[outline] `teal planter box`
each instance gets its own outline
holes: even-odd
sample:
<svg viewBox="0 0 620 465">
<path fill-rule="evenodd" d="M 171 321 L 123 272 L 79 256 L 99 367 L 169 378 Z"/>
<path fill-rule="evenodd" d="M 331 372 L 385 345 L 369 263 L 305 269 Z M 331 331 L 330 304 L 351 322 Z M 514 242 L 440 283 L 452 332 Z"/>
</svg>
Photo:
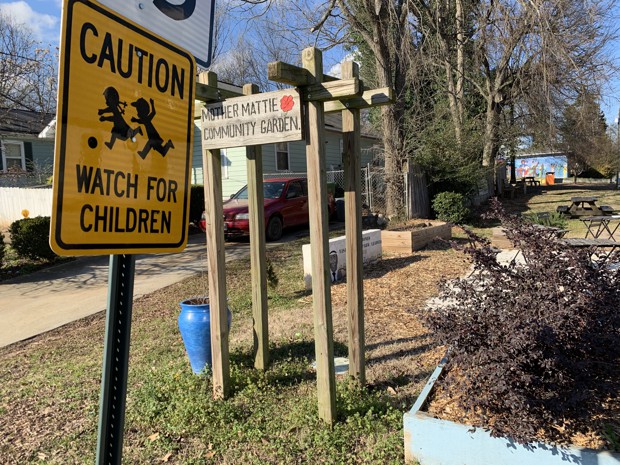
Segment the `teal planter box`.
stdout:
<svg viewBox="0 0 620 465">
<path fill-rule="evenodd" d="M 563 447 L 540 443 L 533 444 L 534 447 L 519 444 L 507 438 L 495 438 L 482 429 L 435 418 L 421 411 L 434 384 L 441 374 L 445 361 L 444 359 L 434 372 L 411 410 L 404 415 L 404 441 L 406 461 L 412 463 L 415 459 L 422 465 L 620 465 L 620 454 L 573 447 Z"/>
</svg>

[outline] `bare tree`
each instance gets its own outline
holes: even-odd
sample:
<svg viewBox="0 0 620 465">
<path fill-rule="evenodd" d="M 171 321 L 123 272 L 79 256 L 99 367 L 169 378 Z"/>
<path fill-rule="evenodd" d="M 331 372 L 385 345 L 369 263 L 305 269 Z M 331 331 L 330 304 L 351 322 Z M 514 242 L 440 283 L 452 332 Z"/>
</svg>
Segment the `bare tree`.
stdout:
<svg viewBox="0 0 620 465">
<path fill-rule="evenodd" d="M 405 95 L 408 82 L 407 76 L 412 68 L 412 59 L 415 51 L 416 37 L 409 21 L 410 16 L 409 3 L 405 0 L 331 0 L 324 5 L 322 18 L 313 30 L 323 30 L 329 20 L 342 20 L 348 25 L 347 32 L 353 36 L 344 37 L 354 44 L 361 42 L 367 47 L 374 58 L 375 85 L 379 87 L 391 87 L 395 92 L 395 104 L 381 107 L 381 127 L 383 135 L 386 185 L 386 210 L 389 215 L 404 214 L 404 204 L 403 173 L 409 168 L 410 154 L 406 147 Z M 427 207 L 421 206 L 420 211 L 425 212 Z"/>
<path fill-rule="evenodd" d="M 408 169 L 409 153 L 405 145 L 405 105 L 403 97 L 407 87 L 407 74 L 411 72 L 411 52 L 414 40 L 408 20 L 409 13 L 407 0 L 386 1 L 352 0 L 303 0 L 292 2 L 277 0 L 232 0 L 237 9 L 237 17 L 244 15 L 251 27 L 243 34 L 243 38 L 227 63 L 215 64 L 214 68 L 224 76 L 253 74 L 255 79 L 262 83 L 262 78 L 254 74 L 262 67 L 256 65 L 260 60 L 266 65 L 269 61 L 280 60 L 295 64 L 299 62 L 300 51 L 307 46 L 316 46 L 324 50 L 345 45 L 353 48 L 361 41 L 366 44 L 374 58 L 373 75 L 375 82 L 367 83 L 379 87 L 391 87 L 396 93 L 395 105 L 381 107 L 381 128 L 383 133 L 386 182 L 386 205 L 388 214 L 392 215 L 404 213 L 403 172 Z"/>
<path fill-rule="evenodd" d="M 48 113 L 54 111 L 56 103 L 57 77 L 57 50 L 43 46 L 32 38 L 32 34 L 26 25 L 17 23 L 12 17 L 0 13 L 0 107 L 4 113 L 12 109 L 24 109 L 37 112 Z M 0 113 L 0 119 L 4 114 Z"/>
<path fill-rule="evenodd" d="M 584 89 L 577 97 L 574 103 L 566 107 L 560 129 L 562 147 L 570 156 L 569 165 L 576 176 L 581 171 L 592 167 L 606 177 L 610 178 L 618 171 L 618 153 L 610 135 L 596 95 Z"/>
<path fill-rule="evenodd" d="M 292 48 L 285 34 L 273 30 L 273 24 L 267 21 L 263 21 L 262 26 L 251 34 L 237 34 L 235 40 L 225 53 L 221 53 L 213 62 L 211 70 L 217 73 L 220 80 L 241 86 L 246 83 L 252 83 L 258 85 L 262 92 L 282 87 L 280 83 L 268 81 L 267 74 L 268 63 L 274 61 L 290 62 L 298 59 L 299 52 Z"/>
<path fill-rule="evenodd" d="M 429 56 L 444 69 L 455 128 L 462 124 L 463 106 L 458 104 L 465 98 L 463 91 L 465 81 L 484 99 L 484 148 L 482 162 L 483 166 L 492 166 L 501 142 L 501 114 L 508 105 L 516 104 L 515 108 L 526 114 L 535 108 L 540 121 L 541 111 L 550 115 L 559 110 L 559 105 L 586 83 L 591 87 L 598 87 L 605 78 L 605 71 L 611 67 L 603 52 L 605 44 L 612 36 L 609 25 L 614 0 L 593 0 L 586 5 L 580 0 L 558 0 L 551 2 L 540 0 L 442 0 L 413 0 L 412 8 L 421 19 L 420 26 L 435 46 Z"/>
</svg>

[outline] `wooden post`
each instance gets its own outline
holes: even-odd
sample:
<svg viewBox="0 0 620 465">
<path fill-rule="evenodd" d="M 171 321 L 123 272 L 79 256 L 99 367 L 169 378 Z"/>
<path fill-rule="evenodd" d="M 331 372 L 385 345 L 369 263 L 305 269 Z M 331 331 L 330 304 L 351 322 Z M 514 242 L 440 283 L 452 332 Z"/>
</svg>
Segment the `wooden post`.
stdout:
<svg viewBox="0 0 620 465">
<path fill-rule="evenodd" d="M 345 182 L 345 224 L 346 246 L 347 293 L 348 337 L 349 373 L 362 387 L 365 383 L 365 363 L 364 354 L 365 350 L 364 318 L 362 232 L 361 215 L 361 168 L 360 164 L 361 156 L 361 141 L 360 110 L 355 108 L 342 110 L 343 146 L 343 159 Z M 342 79 L 359 78 L 359 67 L 354 61 L 342 63 L 341 68 Z"/>
<path fill-rule="evenodd" d="M 336 389 L 333 353 L 333 331 L 329 269 L 328 219 L 324 127 L 324 105 L 322 101 L 308 101 L 307 106 L 307 121 L 306 150 L 308 185 L 310 232 L 310 237 L 312 252 L 312 284 L 315 334 L 315 349 L 317 372 L 318 409 L 320 418 L 332 425 L 335 419 L 335 399 Z M 310 46 L 302 51 L 302 65 L 314 79 L 312 84 L 321 83 L 323 76 L 322 52 L 318 49 Z"/>
<path fill-rule="evenodd" d="M 265 370 L 269 364 L 268 333 L 268 301 L 266 275 L 266 254 L 264 208 L 262 149 L 260 145 L 246 146 L 249 214 L 251 274 L 252 290 L 254 366 L 258 369 Z M 258 94 L 258 86 L 251 84 L 246 84 L 243 88 L 243 95 Z"/>
<path fill-rule="evenodd" d="M 215 399 L 222 399 L 228 397 L 230 384 L 229 347 L 229 331 L 227 317 L 224 228 L 223 218 L 221 166 L 221 155 L 220 150 L 205 150 L 203 154 L 206 228 L 208 263 L 209 297 L 211 324 L 212 367 L 213 373 L 213 394 Z M 199 75 L 198 79 L 200 83 L 207 84 L 213 88 L 217 87 L 217 74 L 210 72 L 204 72 Z"/>
</svg>

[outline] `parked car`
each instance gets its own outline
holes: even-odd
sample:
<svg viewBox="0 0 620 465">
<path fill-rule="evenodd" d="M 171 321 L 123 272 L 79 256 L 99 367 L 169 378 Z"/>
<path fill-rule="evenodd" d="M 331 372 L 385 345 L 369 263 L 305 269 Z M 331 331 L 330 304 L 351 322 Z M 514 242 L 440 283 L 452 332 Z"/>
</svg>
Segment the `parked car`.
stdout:
<svg viewBox="0 0 620 465">
<path fill-rule="evenodd" d="M 287 227 L 305 225 L 309 224 L 308 201 L 308 193 L 307 178 L 277 178 L 268 180 L 263 183 L 265 222 L 266 228 L 266 239 L 270 241 L 278 240 L 282 235 L 283 229 Z M 223 204 L 225 238 L 237 236 L 249 235 L 248 190 L 246 185 Z M 330 192 L 328 199 L 328 207 L 330 219 L 335 212 L 335 199 Z M 205 215 L 204 211 L 199 225 L 202 231 L 206 231 Z"/>
</svg>

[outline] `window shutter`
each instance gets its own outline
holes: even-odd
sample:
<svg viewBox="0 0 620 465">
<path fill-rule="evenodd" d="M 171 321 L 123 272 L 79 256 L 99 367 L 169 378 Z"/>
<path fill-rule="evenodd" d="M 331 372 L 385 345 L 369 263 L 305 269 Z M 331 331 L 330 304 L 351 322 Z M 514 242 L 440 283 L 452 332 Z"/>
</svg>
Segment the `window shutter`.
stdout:
<svg viewBox="0 0 620 465">
<path fill-rule="evenodd" d="M 33 154 L 32 147 L 32 143 L 30 142 L 24 142 L 24 152 L 25 157 L 26 171 L 30 172 L 34 171 Z"/>
</svg>

